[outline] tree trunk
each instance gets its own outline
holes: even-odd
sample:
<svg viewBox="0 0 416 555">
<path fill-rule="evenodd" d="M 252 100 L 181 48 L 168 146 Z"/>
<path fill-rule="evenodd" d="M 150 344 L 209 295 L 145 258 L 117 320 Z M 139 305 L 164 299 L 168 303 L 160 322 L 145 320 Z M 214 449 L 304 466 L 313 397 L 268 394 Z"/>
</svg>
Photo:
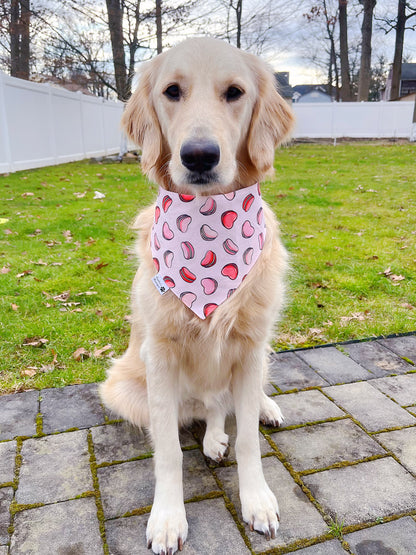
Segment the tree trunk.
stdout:
<svg viewBox="0 0 416 555">
<path fill-rule="evenodd" d="M 123 38 L 123 9 L 122 0 L 106 0 L 108 14 L 108 18 L 112 49 L 117 93 L 119 99 L 123 101 L 127 100 L 130 94 L 128 88 L 127 71 L 125 57 Z"/>
<path fill-rule="evenodd" d="M 156 23 L 157 45 L 157 52 L 158 54 L 162 53 L 162 0 L 156 0 Z"/>
<path fill-rule="evenodd" d="M 236 12 L 237 24 L 237 45 L 236 43 L 237 48 L 241 48 L 241 26 L 242 6 L 242 0 L 237 0 Z"/>
<path fill-rule="evenodd" d="M 347 18 L 347 0 L 339 0 L 339 20 L 340 42 L 340 54 L 341 76 L 341 89 L 340 94 L 342 102 L 347 102 L 352 100 L 350 73 L 348 50 Z"/>
<path fill-rule="evenodd" d="M 360 0 L 360 2 L 363 6 L 364 10 L 361 31 L 362 37 L 361 54 L 359 78 L 357 101 L 368 101 L 371 72 L 371 48 L 372 28 L 373 12 L 376 4 L 376 0 Z"/>
<path fill-rule="evenodd" d="M 30 23 L 30 0 L 11 0 L 10 25 L 11 70 L 11 75 L 19 78 L 29 80 L 30 43 L 30 35 L 29 31 Z"/>
<path fill-rule="evenodd" d="M 396 27 L 395 47 L 392 71 L 392 79 L 390 100 L 397 100 L 400 95 L 400 83 L 404 38 L 406 19 L 406 0 L 398 0 L 398 11 Z"/>
</svg>

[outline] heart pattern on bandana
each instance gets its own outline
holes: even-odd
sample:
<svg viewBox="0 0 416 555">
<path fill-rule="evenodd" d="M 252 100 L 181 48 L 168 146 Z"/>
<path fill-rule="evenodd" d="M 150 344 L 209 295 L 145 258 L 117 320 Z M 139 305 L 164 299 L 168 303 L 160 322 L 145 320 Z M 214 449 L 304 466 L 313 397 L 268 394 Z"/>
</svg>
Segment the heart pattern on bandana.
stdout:
<svg viewBox="0 0 416 555">
<path fill-rule="evenodd" d="M 154 222 L 151 235 L 151 247 L 155 269 L 175 295 L 189 308 L 203 320 L 235 292 L 255 263 L 263 248 L 266 233 L 260 187 L 256 184 L 250 187 L 225 194 L 206 196 L 185 195 L 167 191 L 160 187 L 156 204 Z"/>
</svg>

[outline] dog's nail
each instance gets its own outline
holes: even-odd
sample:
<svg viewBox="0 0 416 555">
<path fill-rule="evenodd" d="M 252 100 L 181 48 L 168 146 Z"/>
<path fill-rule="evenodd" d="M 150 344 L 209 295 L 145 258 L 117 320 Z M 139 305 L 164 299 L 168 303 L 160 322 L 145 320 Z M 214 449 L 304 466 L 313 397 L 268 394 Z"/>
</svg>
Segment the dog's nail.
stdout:
<svg viewBox="0 0 416 555">
<path fill-rule="evenodd" d="M 173 548 L 169 548 L 168 555 L 173 555 Z"/>
<path fill-rule="evenodd" d="M 147 548 L 150 549 L 151 549 L 152 545 L 152 540 L 148 540 L 147 544 Z"/>
<path fill-rule="evenodd" d="M 253 522 L 251 522 L 250 521 L 249 526 L 250 531 L 254 531 L 254 529 Z"/>
<path fill-rule="evenodd" d="M 182 551 L 183 549 L 183 542 L 182 538 L 179 538 L 178 541 L 178 547 L 179 551 Z"/>
<path fill-rule="evenodd" d="M 280 516 L 277 512 L 276 515 L 278 522 L 280 522 Z"/>
<path fill-rule="evenodd" d="M 270 538 L 270 532 L 268 529 L 265 533 L 266 540 L 268 540 L 269 542 Z"/>
<path fill-rule="evenodd" d="M 275 539 L 276 537 L 276 531 L 274 527 L 272 527 L 271 530 L 271 539 Z"/>
</svg>

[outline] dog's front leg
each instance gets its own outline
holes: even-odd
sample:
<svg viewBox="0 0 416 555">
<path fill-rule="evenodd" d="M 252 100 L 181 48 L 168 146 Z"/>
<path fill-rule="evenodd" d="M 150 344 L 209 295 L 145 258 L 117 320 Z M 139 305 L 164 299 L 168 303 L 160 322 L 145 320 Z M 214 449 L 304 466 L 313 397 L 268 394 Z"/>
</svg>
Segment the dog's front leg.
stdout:
<svg viewBox="0 0 416 555">
<path fill-rule="evenodd" d="M 276 499 L 266 482 L 263 473 L 261 459 L 258 427 L 262 389 L 262 353 L 254 353 L 234 369 L 232 386 L 237 424 L 236 454 L 238 466 L 239 485 L 243 519 L 248 523 L 251 530 L 255 529 L 265 535 L 267 539 L 274 538 L 279 525 L 279 511 Z"/>
<path fill-rule="evenodd" d="M 181 549 L 183 544 L 186 539 L 188 527 L 183 499 L 182 472 L 182 453 L 179 440 L 178 423 L 178 394 L 177 373 L 168 357 L 161 354 L 159 349 L 158 356 L 152 356 L 148 354 L 146 358 L 148 393 L 151 432 L 154 445 L 154 461 L 156 482 L 154 500 L 146 532 L 148 547 L 152 547 L 154 553 L 164 555 L 170 555 Z"/>
</svg>

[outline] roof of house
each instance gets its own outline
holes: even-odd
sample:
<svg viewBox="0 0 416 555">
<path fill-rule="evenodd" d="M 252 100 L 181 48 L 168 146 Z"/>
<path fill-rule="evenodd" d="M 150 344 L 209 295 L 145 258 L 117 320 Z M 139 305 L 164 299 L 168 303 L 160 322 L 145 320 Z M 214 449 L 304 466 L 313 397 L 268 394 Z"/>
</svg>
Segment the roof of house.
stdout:
<svg viewBox="0 0 416 555">
<path fill-rule="evenodd" d="M 292 98 L 293 94 L 293 89 L 289 83 L 289 72 L 276 72 L 275 77 L 277 85 L 277 88 L 280 94 L 285 98 Z"/>
<path fill-rule="evenodd" d="M 296 85 L 293 87 L 293 91 L 298 93 L 302 96 L 313 91 L 319 91 L 325 94 L 328 94 L 327 85 L 321 84 L 305 84 L 301 85 Z"/>
<path fill-rule="evenodd" d="M 401 75 L 401 80 L 416 80 L 416 63 L 404 63 L 402 64 Z"/>
</svg>

